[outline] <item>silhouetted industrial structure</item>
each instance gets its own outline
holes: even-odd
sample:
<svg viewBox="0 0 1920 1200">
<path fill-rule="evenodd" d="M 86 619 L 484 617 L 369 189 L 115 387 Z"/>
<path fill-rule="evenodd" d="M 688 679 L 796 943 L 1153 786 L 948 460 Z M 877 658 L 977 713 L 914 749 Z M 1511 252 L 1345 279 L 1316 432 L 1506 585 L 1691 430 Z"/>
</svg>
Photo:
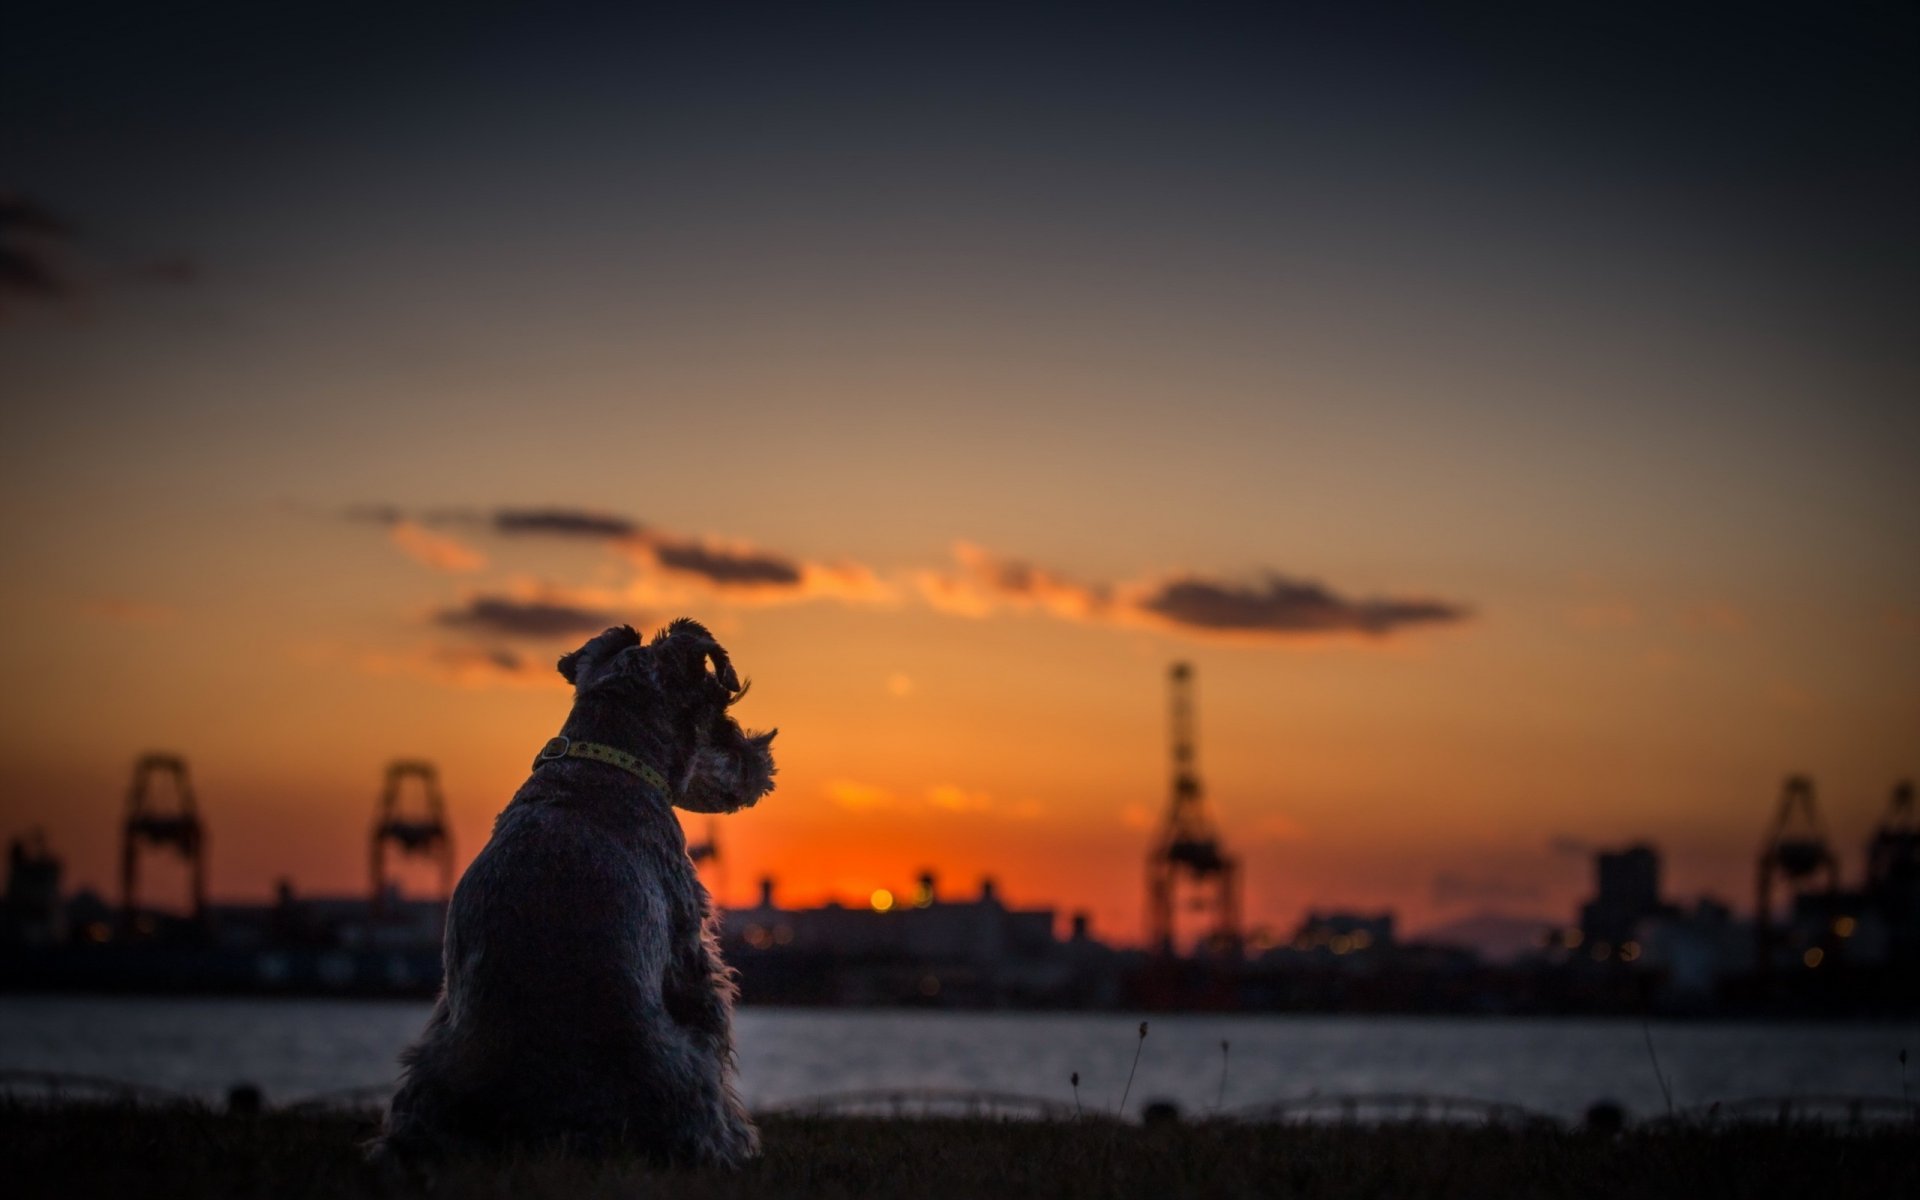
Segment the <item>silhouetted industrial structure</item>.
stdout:
<svg viewBox="0 0 1920 1200">
<path fill-rule="evenodd" d="M 1237 956 L 1241 946 L 1238 865 L 1226 852 L 1207 814 L 1197 770 L 1191 666 L 1176 662 L 1170 672 L 1173 777 L 1168 815 L 1147 862 L 1148 939 L 1151 950 L 1165 958 L 1176 953 L 1176 923 L 1182 892 L 1188 892 L 1187 909 L 1200 915 L 1206 927 L 1200 946 L 1218 956 Z"/>
<path fill-rule="evenodd" d="M 371 910 L 376 917 L 384 915 L 395 890 L 389 876 L 387 848 L 390 843 L 402 857 L 425 858 L 438 866 L 440 883 L 438 901 L 444 905 L 450 898 L 454 880 L 454 854 L 436 768 L 430 762 L 402 759 L 389 764 L 372 831 L 370 848 Z M 419 781 L 425 808 L 425 815 L 410 817 L 399 814 L 402 785 L 410 779 Z"/>
<path fill-rule="evenodd" d="M 932 870 L 904 891 L 876 888 L 863 904 L 776 905 L 772 879 L 763 882 L 758 904 L 727 911 L 721 933 L 748 1003 L 1302 1012 L 1661 1013 L 1704 1015 L 1909 1016 L 1920 1011 L 1920 825 L 1911 782 L 1897 784 L 1883 817 L 1866 840 L 1862 881 L 1845 888 L 1807 776 L 1787 778 L 1758 860 L 1756 912 L 1751 923 L 1709 895 L 1682 906 L 1662 896 L 1661 853 L 1649 842 L 1595 852 L 1595 889 L 1572 927 L 1540 922 L 1508 953 L 1443 930 L 1410 941 L 1397 937 L 1393 913 L 1310 909 L 1290 938 L 1259 927 L 1243 940 L 1236 861 L 1226 853 L 1205 807 L 1197 766 L 1192 669 L 1181 663 L 1171 669 L 1172 798 L 1148 860 L 1149 941 L 1139 949 L 1108 946 L 1092 936 L 1084 913 L 1059 930 L 1054 909 L 1012 907 L 986 877 L 973 897 L 940 896 Z M 439 985 L 445 911 L 456 869 L 438 773 L 430 763 L 402 759 L 388 765 L 370 836 L 371 884 L 367 894 L 302 896 L 284 879 L 271 902 L 208 903 L 205 827 L 181 756 L 151 753 L 138 759 L 126 809 L 119 908 L 88 889 L 61 894 L 62 864 L 35 830 L 10 844 L 0 905 L 0 990 L 426 996 Z M 192 922 L 140 905 L 139 854 L 152 848 L 178 853 L 191 870 Z M 438 869 L 438 896 L 407 899 L 392 877 L 394 855 L 427 859 Z M 702 867 L 724 863 L 715 820 L 685 850 Z M 1180 936 L 1183 914 L 1204 920 Z"/>
<path fill-rule="evenodd" d="M 206 881 L 205 828 L 199 817 L 184 758 L 177 755 L 149 753 L 136 762 L 123 829 L 121 864 L 121 914 L 123 929 L 130 934 L 136 931 L 138 862 L 142 846 L 172 850 L 187 862 L 190 874 L 190 916 L 196 924 L 204 922 L 206 909 Z M 161 774 L 171 779 L 175 806 L 169 814 L 149 805 L 150 780 Z"/>
<path fill-rule="evenodd" d="M 43 830 L 36 828 L 9 843 L 8 875 L 0 908 L 0 941 L 28 945 L 50 945 L 64 940 L 66 933 L 64 906 L 60 890 L 63 864 L 50 850 Z"/>
<path fill-rule="evenodd" d="M 1886 814 L 1868 843 L 1866 896 L 1891 931 L 1889 952 L 1896 961 L 1920 965 L 1920 817 L 1916 816 L 1913 784 L 1905 780 L 1895 787 Z"/>
<path fill-rule="evenodd" d="M 1781 935 L 1775 910 L 1775 888 L 1778 883 L 1792 889 L 1795 896 L 1812 892 L 1835 893 L 1839 887 L 1839 868 L 1818 815 L 1812 781 L 1802 774 L 1787 778 L 1776 817 L 1763 845 L 1758 864 L 1755 915 L 1755 969 L 1762 977 L 1771 970 Z"/>
<path fill-rule="evenodd" d="M 710 863 L 715 870 L 716 878 L 709 890 L 710 895 L 720 896 L 727 894 L 726 875 L 726 861 L 722 854 L 718 833 L 718 818 L 709 817 L 704 840 L 689 843 L 687 849 L 688 856 L 698 869 Z"/>
</svg>

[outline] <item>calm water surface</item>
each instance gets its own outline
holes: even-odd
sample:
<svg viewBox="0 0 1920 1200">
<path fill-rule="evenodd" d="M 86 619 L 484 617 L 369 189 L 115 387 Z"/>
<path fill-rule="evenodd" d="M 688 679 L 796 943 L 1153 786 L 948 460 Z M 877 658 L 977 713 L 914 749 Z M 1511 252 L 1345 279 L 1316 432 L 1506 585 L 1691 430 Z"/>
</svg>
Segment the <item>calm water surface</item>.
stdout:
<svg viewBox="0 0 1920 1200">
<path fill-rule="evenodd" d="M 1221 1095 L 1222 1040 L 1229 1041 L 1224 1107 L 1311 1094 L 1410 1091 L 1506 1101 L 1574 1117 L 1596 1098 L 1613 1097 L 1642 1115 L 1666 1108 L 1646 1048 L 1647 1031 L 1680 1107 L 1759 1096 L 1822 1094 L 1901 1095 L 1900 1049 L 1920 1050 L 1920 1024 L 1676 1023 L 1600 1020 L 1202 1016 L 1153 1016 L 1128 1108 L 1161 1096 L 1203 1112 Z M 93 1075 L 218 1098 L 234 1081 L 254 1081 L 276 1102 L 392 1080 L 397 1052 L 423 1025 L 429 1006 L 413 1002 L 0 997 L 0 1067 Z M 1080 1099 L 1089 1109 L 1116 1105 L 1138 1044 L 1139 1016 L 1108 1014 L 946 1013 L 755 1009 L 737 1015 L 741 1089 L 751 1105 L 762 1106 L 819 1094 L 868 1088 L 941 1087 L 1014 1092 L 1071 1101 L 1070 1075 L 1080 1073 Z"/>
</svg>

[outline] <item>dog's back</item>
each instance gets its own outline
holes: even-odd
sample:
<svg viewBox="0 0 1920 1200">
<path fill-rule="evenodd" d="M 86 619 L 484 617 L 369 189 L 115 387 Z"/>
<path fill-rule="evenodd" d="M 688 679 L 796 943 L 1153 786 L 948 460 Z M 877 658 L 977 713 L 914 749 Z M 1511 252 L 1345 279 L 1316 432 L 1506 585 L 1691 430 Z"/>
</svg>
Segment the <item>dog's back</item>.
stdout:
<svg viewBox="0 0 1920 1200">
<path fill-rule="evenodd" d="M 666 890 L 685 881 L 661 879 L 663 862 L 647 862 L 635 836 L 624 836 L 586 806 L 522 794 L 501 816 L 492 838 L 456 888 L 446 930 L 444 1003 L 427 1037 L 406 1055 L 407 1080 L 458 1094 L 442 1101 L 452 1109 L 430 1123 L 445 1135 L 482 1144 L 584 1134 L 618 1137 L 666 1095 L 646 1103 L 666 1017 L 662 996 L 670 925 Z"/>
<path fill-rule="evenodd" d="M 521 1144 L 558 1144 L 586 1149 L 624 1145 L 672 1162 L 735 1163 L 755 1152 L 758 1137 L 730 1085 L 732 978 L 717 954 L 708 899 L 687 856 L 684 838 L 669 804 L 732 794 L 747 804 L 771 787 L 770 735 L 750 738 L 728 719 L 711 733 L 695 725 L 691 744 L 674 747 L 655 731 L 648 753 L 671 766 L 680 782 L 671 796 L 637 770 L 561 755 L 540 761 L 455 889 L 444 939 L 444 989 L 422 1036 L 402 1057 L 404 1071 L 375 1154 L 411 1158 Z M 566 728 L 592 727 L 582 708 L 609 695 L 632 705 L 633 687 L 602 686 L 591 696 L 582 687 Z M 662 672 L 656 663 L 624 664 L 625 674 L 601 661 L 599 681 L 625 685 L 641 672 L 656 689 Z M 561 663 L 571 680 L 574 660 L 610 641 L 632 647 L 633 632 L 612 630 Z M 695 652 L 726 660 L 702 629 L 686 621 L 706 642 Z M 713 746 L 730 729 L 735 744 L 723 758 Z M 628 720 L 628 740 L 644 741 L 647 730 Z M 727 668 L 726 695 L 740 691 Z"/>
</svg>

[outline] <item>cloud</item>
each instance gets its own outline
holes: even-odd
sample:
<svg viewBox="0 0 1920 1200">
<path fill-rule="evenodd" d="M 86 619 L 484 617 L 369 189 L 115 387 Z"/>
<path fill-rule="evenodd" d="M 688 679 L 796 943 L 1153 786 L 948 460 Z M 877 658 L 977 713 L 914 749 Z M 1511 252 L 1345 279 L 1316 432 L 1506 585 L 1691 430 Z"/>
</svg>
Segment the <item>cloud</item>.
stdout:
<svg viewBox="0 0 1920 1200">
<path fill-rule="evenodd" d="M 340 515 L 351 522 L 381 525 L 394 525 L 407 519 L 401 509 L 391 504 L 370 503 L 350 505 L 340 511 Z"/>
<path fill-rule="evenodd" d="M 475 595 L 461 608 L 440 610 L 433 618 L 438 624 L 502 636 L 533 639 L 551 639 L 594 633 L 622 622 L 614 613 L 551 600 L 518 598 L 496 595 Z"/>
<path fill-rule="evenodd" d="M 0 314 L 10 296 L 36 300 L 53 300 L 67 295 L 73 283 L 56 263 L 58 249 L 73 239 L 73 229 L 42 205 L 15 193 L 0 191 Z"/>
<path fill-rule="evenodd" d="M 501 508 L 485 513 L 459 509 L 431 511 L 412 516 L 392 504 L 367 504 L 344 509 L 346 519 L 395 527 L 410 526 L 479 525 L 508 538 L 575 540 L 607 545 L 652 576 L 698 584 L 708 594 L 743 603 L 780 603 L 820 598 L 852 603 L 890 603 L 897 599 L 897 589 L 864 564 L 811 562 L 735 540 L 686 536 L 655 529 L 623 515 L 573 507 Z M 463 559 L 440 548 L 422 553 L 432 566 Z M 654 585 L 637 588 L 649 605 L 670 595 Z"/>
<path fill-rule="evenodd" d="M 486 557 L 457 539 L 434 531 L 409 520 L 395 518 L 389 526 L 389 538 L 392 543 L 416 561 L 435 569 L 452 573 L 465 573 L 484 569 L 488 563 Z"/>
<path fill-rule="evenodd" d="M 1463 606 L 1429 599 L 1348 599 L 1314 582 L 1297 582 L 1273 572 L 1260 584 L 1240 584 L 1187 575 L 1161 581 L 1113 586 L 1080 583 L 1019 560 L 1001 557 L 964 540 L 953 547 L 954 570 L 918 572 L 914 580 L 923 599 L 932 607 L 951 614 L 980 618 L 1005 608 L 1043 612 L 1062 619 L 1210 635 L 1247 635 L 1276 639 L 1345 633 L 1381 637 L 1410 626 L 1459 622 L 1469 615 Z"/>
<path fill-rule="evenodd" d="M 1000 557 L 975 544 L 960 540 L 951 548 L 957 569 L 949 572 L 922 571 L 914 579 L 924 600 L 938 611 L 981 619 L 1003 607 L 1043 611 L 1068 620 L 1085 620 L 1107 615 L 1113 601 L 1107 589 L 1083 585 L 1018 559 Z"/>
<path fill-rule="evenodd" d="M 375 652 L 359 655 L 353 664 L 362 672 L 380 677 L 405 676 L 466 689 L 513 688 L 563 689 L 568 686 L 549 661 L 532 659 L 513 650 L 498 646 L 438 645 L 400 653 Z"/>
<path fill-rule="evenodd" d="M 1316 583 L 1294 581 L 1270 574 L 1263 585 L 1237 585 L 1191 577 L 1172 579 L 1138 602 L 1141 609 L 1179 626 L 1195 630 L 1286 635 L 1353 633 L 1379 637 L 1405 626 L 1457 622 L 1469 615 L 1463 607 L 1433 600 L 1379 599 L 1355 600 L 1342 597 Z"/>
<path fill-rule="evenodd" d="M 587 539 L 620 540 L 632 538 L 642 533 L 642 527 L 627 518 L 584 510 L 560 508 L 539 509 L 501 509 L 494 512 L 491 519 L 492 527 L 500 533 L 512 535 L 545 535 Z"/>
<path fill-rule="evenodd" d="M 443 570 L 476 570 L 486 564 L 479 551 L 426 528 L 446 524 L 480 524 L 503 536 L 583 540 L 603 544 L 639 568 L 619 599 L 656 610 L 717 599 L 737 605 L 781 604 L 821 598 L 856 604 L 894 604 L 906 589 L 938 612 L 981 619 L 1003 611 L 1043 613 L 1061 620 L 1202 636 L 1278 641 L 1334 636 L 1381 638 L 1412 628 L 1459 623 L 1471 615 L 1463 605 L 1431 598 L 1350 598 L 1320 584 L 1269 571 L 1257 582 L 1213 579 L 1191 574 L 1117 585 L 1078 581 L 1017 558 L 999 555 L 968 541 L 955 542 L 949 567 L 885 575 L 859 562 L 812 562 L 742 541 L 670 534 L 621 515 L 571 507 L 501 508 L 485 514 L 453 509 L 411 517 L 391 505 L 366 505 L 346 510 L 350 519 L 387 525 L 396 544 L 420 560 Z M 472 612 L 442 617 L 445 621 L 511 622 L 513 618 Z"/>
<path fill-rule="evenodd" d="M 802 565 L 781 555 L 749 548 L 641 533 L 627 540 L 640 556 L 666 570 L 697 576 L 718 587 L 753 588 L 757 587 L 794 588 L 802 583 L 805 573 Z"/>
<path fill-rule="evenodd" d="M 0 189 L 0 318 L 4 317 L 10 299 L 53 303 L 87 290 L 89 284 L 73 264 L 73 256 L 82 249 L 80 236 L 72 225 L 47 207 L 18 193 Z M 123 280 L 184 285 L 200 277 L 199 265 L 184 256 L 168 256 L 126 266 L 111 263 L 95 264 L 91 272 L 93 285 Z"/>
<path fill-rule="evenodd" d="M 878 786 L 845 779 L 836 779 L 825 785 L 828 798 L 837 806 L 853 811 L 865 811 L 892 806 L 895 797 L 887 790 Z"/>
<path fill-rule="evenodd" d="M 971 791 L 954 784 L 938 784 L 927 789 L 926 796 L 927 803 L 934 808 L 950 812 L 965 813 L 985 812 L 994 809 L 994 802 L 989 794 L 981 791 Z"/>
</svg>

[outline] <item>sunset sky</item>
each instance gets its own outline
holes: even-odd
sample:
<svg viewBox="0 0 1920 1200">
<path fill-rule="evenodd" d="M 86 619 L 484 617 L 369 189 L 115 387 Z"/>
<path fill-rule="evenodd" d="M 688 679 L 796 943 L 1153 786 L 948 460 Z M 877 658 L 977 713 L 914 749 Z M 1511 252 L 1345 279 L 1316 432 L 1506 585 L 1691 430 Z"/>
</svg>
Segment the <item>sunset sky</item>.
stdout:
<svg viewBox="0 0 1920 1200">
<path fill-rule="evenodd" d="M 606 624 L 706 620 L 754 682 L 742 722 L 778 729 L 779 790 L 721 826 L 730 901 L 772 873 L 786 901 L 859 900 L 932 867 L 955 898 L 991 873 L 1013 902 L 1089 910 L 1102 937 L 1140 936 L 1144 854 L 1168 794 L 1166 667 L 1196 665 L 1201 777 L 1229 849 L 1244 861 L 1249 923 L 1289 930 L 1306 906 L 1394 907 L 1415 931 L 1482 910 L 1567 917 L 1590 884 L 1589 848 L 1648 838 L 1667 852 L 1669 891 L 1749 903 L 1753 857 L 1786 773 L 1811 773 L 1850 879 L 1894 782 L 1920 770 L 1920 19 L 1903 7 L 1486 4 L 1421 8 L 1347 3 L 1234 8 L 726 5 L 679 9 L 372 5 L 43 7 L 0 40 L 0 416 L 7 454 L 0 648 L 0 835 L 42 825 L 77 883 L 110 889 L 130 767 L 149 748 L 187 754 L 209 826 L 215 898 L 363 889 L 367 827 L 385 763 L 403 755 L 440 764 L 463 863 L 568 708 L 553 660 Z"/>
</svg>

